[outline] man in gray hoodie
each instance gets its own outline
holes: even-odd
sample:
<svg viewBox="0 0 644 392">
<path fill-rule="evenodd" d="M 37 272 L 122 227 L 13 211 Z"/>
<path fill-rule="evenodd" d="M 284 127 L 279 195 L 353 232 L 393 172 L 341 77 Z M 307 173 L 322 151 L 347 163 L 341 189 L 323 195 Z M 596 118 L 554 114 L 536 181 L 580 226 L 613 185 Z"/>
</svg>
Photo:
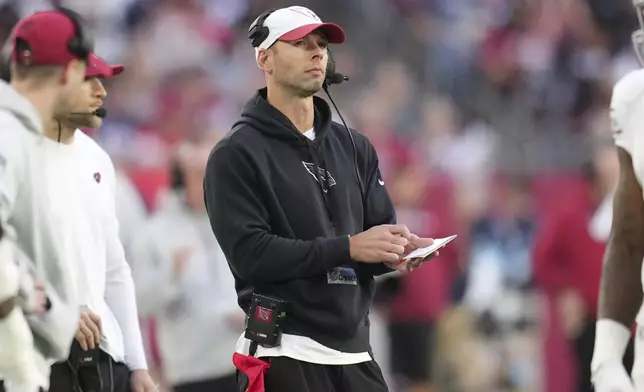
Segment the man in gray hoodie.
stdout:
<svg viewBox="0 0 644 392">
<path fill-rule="evenodd" d="M 78 323 L 78 304 L 71 291 L 71 278 L 66 262 L 69 238 L 65 238 L 56 230 L 60 224 L 51 213 L 50 202 L 46 196 L 48 189 L 56 185 L 48 182 L 44 169 L 48 167 L 48 158 L 43 149 L 44 129 L 43 120 L 67 113 L 73 108 L 85 76 L 87 58 L 93 50 L 92 41 L 77 14 L 65 9 L 59 9 L 52 11 L 38 12 L 20 21 L 13 31 L 10 43 L 10 58 L 11 85 L 0 81 L 0 189 L 0 226 L 2 230 L 0 241 L 0 359 L 0 378 L 5 378 L 7 391 L 36 391 L 40 388 L 48 389 L 49 367 L 54 361 L 67 358 Z M 46 293 L 46 306 L 23 307 L 18 299 L 32 296 L 39 291 Z M 19 284 L 25 279 L 21 270 L 29 271 L 28 276 L 39 276 L 42 283 L 40 289 L 33 279 L 29 285 Z"/>
</svg>

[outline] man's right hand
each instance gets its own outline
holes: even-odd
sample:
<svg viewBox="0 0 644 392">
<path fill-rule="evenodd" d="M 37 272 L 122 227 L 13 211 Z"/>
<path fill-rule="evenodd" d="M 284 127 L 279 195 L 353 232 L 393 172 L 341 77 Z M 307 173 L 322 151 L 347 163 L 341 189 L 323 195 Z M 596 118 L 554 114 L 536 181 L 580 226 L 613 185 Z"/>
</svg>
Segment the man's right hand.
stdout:
<svg viewBox="0 0 644 392">
<path fill-rule="evenodd" d="M 410 235 L 409 229 L 404 225 L 380 225 L 350 237 L 350 252 L 352 260 L 367 263 L 394 262 L 398 262 L 401 255 L 405 253 L 405 248 L 408 244 L 408 239 Z"/>
<path fill-rule="evenodd" d="M 602 365 L 593 375 L 592 380 L 595 392 L 635 392 L 635 389 L 629 376 L 621 361 L 615 361 Z"/>
<path fill-rule="evenodd" d="M 75 337 L 83 350 L 93 349 L 99 345 L 101 337 L 101 319 L 97 314 L 87 310 L 82 310 L 80 314 L 79 327 Z"/>
</svg>

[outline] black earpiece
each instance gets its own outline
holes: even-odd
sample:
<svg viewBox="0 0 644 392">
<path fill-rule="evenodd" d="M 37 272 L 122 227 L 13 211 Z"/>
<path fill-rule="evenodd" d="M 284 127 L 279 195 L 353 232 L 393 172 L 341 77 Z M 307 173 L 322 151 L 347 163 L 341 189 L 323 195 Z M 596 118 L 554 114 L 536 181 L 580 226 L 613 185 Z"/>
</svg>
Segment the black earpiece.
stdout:
<svg viewBox="0 0 644 392">
<path fill-rule="evenodd" d="M 63 7 L 56 7 L 56 11 L 60 12 L 68 17 L 74 25 L 75 33 L 68 42 L 68 51 L 83 60 L 87 61 L 88 57 L 94 50 L 94 40 L 90 30 L 86 27 L 82 16 L 73 10 Z"/>
<path fill-rule="evenodd" d="M 248 33 L 248 37 L 251 41 L 252 46 L 256 48 L 267 38 L 270 33 L 268 27 L 264 26 L 265 20 L 276 10 L 271 10 L 262 14 L 258 17 L 256 21 L 249 29 Z"/>
<path fill-rule="evenodd" d="M 328 88 L 332 84 L 339 84 L 350 79 L 346 76 L 340 73 L 336 72 L 336 64 L 331 53 L 330 49 L 327 49 L 328 57 L 325 79 L 323 84 Z"/>
</svg>

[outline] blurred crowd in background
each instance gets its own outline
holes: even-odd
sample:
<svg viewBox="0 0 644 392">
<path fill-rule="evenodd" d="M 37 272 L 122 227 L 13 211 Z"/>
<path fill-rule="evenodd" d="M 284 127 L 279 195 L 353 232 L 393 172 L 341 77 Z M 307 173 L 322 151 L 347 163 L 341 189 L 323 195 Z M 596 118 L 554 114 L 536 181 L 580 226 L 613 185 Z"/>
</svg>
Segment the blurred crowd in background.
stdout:
<svg viewBox="0 0 644 392">
<path fill-rule="evenodd" d="M 151 365 L 165 388 L 182 381 L 232 374 L 231 355 L 243 325 L 243 315 L 237 307 L 232 278 L 208 224 L 202 204 L 201 181 L 209 150 L 231 127 L 243 105 L 264 82 L 246 33 L 249 25 L 263 10 L 296 4 L 311 8 L 324 20 L 339 23 L 347 32 L 347 43 L 332 48 L 339 70 L 351 80 L 330 90 L 348 124 L 368 136 L 377 149 L 385 182 L 397 208 L 398 220 L 420 236 L 459 236 L 434 260 L 408 276 L 382 277 L 372 315 L 373 349 L 394 392 L 483 392 L 500 391 L 569 392 L 590 390 L 588 369 L 592 350 L 602 256 L 611 225 L 611 199 L 619 168 L 612 142 L 608 112 L 612 86 L 624 74 L 639 67 L 631 48 L 630 34 L 638 25 L 629 0 L 172 0 L 58 0 L 86 17 L 96 34 L 97 53 L 109 61 L 126 65 L 124 74 L 106 81 L 108 118 L 95 137 L 113 158 L 121 183 L 117 194 L 123 241 L 133 269 Z M 0 0 L 0 43 L 5 40 L 18 17 L 51 6 L 51 0 Z"/>
</svg>

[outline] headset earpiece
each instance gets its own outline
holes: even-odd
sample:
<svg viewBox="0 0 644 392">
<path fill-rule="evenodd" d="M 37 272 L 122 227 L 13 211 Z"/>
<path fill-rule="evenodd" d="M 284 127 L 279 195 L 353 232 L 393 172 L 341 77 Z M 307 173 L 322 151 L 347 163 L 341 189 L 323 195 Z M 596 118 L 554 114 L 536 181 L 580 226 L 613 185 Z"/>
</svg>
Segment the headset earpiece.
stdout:
<svg viewBox="0 0 644 392">
<path fill-rule="evenodd" d="M 264 26 L 265 20 L 275 11 L 273 10 L 264 13 L 259 16 L 256 21 L 249 29 L 248 33 L 248 37 L 251 41 L 252 46 L 256 48 L 260 46 L 263 41 L 267 38 L 270 33 L 268 27 Z"/>
<path fill-rule="evenodd" d="M 327 63 L 325 77 L 325 82 L 324 80 L 325 85 L 329 85 L 333 75 L 336 73 L 336 64 L 332 55 L 331 51 L 328 47 L 327 50 Z"/>
<path fill-rule="evenodd" d="M 336 72 L 336 64 L 334 59 L 329 48 L 327 48 L 327 52 L 328 56 L 327 62 L 326 73 L 324 83 L 324 87 L 328 89 L 331 84 L 339 84 L 345 81 L 347 81 L 350 79 L 348 77 L 340 73 Z"/>
<path fill-rule="evenodd" d="M 80 14 L 70 9 L 63 7 L 56 7 L 56 11 L 61 12 L 71 20 L 74 26 L 75 32 L 74 36 L 68 41 L 68 51 L 83 60 L 87 61 L 88 57 L 94 50 L 94 41 L 92 36 L 84 24 L 83 19 Z"/>
<path fill-rule="evenodd" d="M 75 48 L 80 47 L 80 41 L 78 37 L 73 36 L 69 41 L 68 43 L 68 47 L 72 52 L 72 48 Z"/>
</svg>

